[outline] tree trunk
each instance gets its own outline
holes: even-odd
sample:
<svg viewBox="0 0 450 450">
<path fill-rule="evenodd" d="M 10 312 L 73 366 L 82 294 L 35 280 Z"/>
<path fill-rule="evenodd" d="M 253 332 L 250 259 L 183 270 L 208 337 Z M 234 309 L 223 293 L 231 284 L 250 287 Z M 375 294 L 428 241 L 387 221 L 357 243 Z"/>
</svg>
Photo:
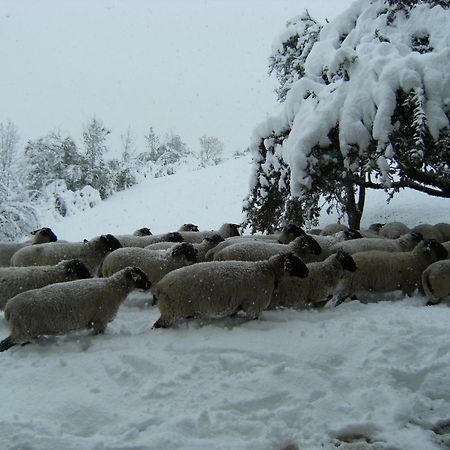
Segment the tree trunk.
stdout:
<svg viewBox="0 0 450 450">
<path fill-rule="evenodd" d="M 356 188 L 354 184 L 348 183 L 345 188 L 346 194 L 346 204 L 345 206 L 348 219 L 348 224 L 349 228 L 359 230 L 364 207 L 365 199 L 365 187 L 359 187 L 358 200 L 357 202 L 355 198 L 356 196 Z"/>
</svg>

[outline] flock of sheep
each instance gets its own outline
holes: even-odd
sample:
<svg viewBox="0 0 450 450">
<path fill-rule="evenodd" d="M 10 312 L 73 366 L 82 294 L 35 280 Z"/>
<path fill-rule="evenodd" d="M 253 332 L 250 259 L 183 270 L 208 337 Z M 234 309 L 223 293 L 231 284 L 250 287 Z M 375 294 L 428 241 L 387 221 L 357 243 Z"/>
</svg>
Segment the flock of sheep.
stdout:
<svg viewBox="0 0 450 450">
<path fill-rule="evenodd" d="M 277 234 L 241 236 L 238 225 L 228 223 L 216 230 L 200 232 L 194 224 L 184 224 L 178 231 L 155 235 L 147 228 L 142 228 L 129 235 L 101 235 L 89 241 L 73 242 L 58 241 L 54 233 L 47 227 L 35 231 L 31 240 L 25 243 L 0 243 L 0 305 L 11 334 L 0 343 L 0 351 L 4 351 L 17 344 L 24 344 L 42 335 L 61 335 L 76 330 L 92 328 L 95 333 L 102 333 L 130 292 L 136 289 L 152 292 L 154 305 L 158 306 L 161 315 L 152 327 L 161 328 L 173 326 L 179 321 L 197 317 L 233 316 L 243 311 L 249 319 L 257 319 L 264 310 L 282 307 L 301 308 L 335 306 L 353 296 L 366 292 L 382 293 L 399 290 L 411 297 L 417 288 L 423 290 L 430 304 L 436 304 L 450 293 L 450 224 L 419 225 L 411 229 L 399 222 L 374 224 L 366 230 L 352 230 L 341 224 L 335 224 L 306 232 L 295 224 L 286 224 Z"/>
</svg>

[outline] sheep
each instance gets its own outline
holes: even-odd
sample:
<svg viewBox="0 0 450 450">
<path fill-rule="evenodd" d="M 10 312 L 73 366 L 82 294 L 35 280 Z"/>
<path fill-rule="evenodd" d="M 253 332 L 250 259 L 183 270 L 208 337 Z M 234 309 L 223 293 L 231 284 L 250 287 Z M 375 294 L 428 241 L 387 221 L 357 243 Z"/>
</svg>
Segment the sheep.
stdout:
<svg viewBox="0 0 450 450">
<path fill-rule="evenodd" d="M 380 237 L 395 239 L 401 236 L 410 232 L 410 229 L 404 223 L 400 222 L 388 222 L 382 226 L 378 233 Z"/>
<path fill-rule="evenodd" d="M 320 235 L 326 236 L 330 235 L 334 235 L 339 232 L 343 231 L 347 231 L 349 229 L 346 225 L 338 223 L 333 223 L 325 226 L 320 233 Z"/>
<path fill-rule="evenodd" d="M 134 231 L 133 234 L 135 236 L 148 236 L 153 234 L 149 228 L 147 227 L 143 227 Z"/>
<path fill-rule="evenodd" d="M 450 241 L 450 224 L 441 222 L 434 225 L 434 226 L 441 234 L 443 238 L 443 242 L 445 242 Z"/>
<path fill-rule="evenodd" d="M 179 232 L 186 231 L 199 232 L 199 229 L 197 225 L 190 223 L 186 223 L 182 225 L 181 225 L 177 231 Z"/>
<path fill-rule="evenodd" d="M 120 242 L 111 234 L 96 237 L 89 241 L 80 242 L 60 243 L 56 242 L 52 243 L 38 244 L 23 248 L 16 252 L 11 259 L 11 266 L 22 266 L 53 265 L 65 259 L 72 259 L 79 258 L 88 266 L 93 274 L 97 273 L 98 266 L 107 254 L 121 247 Z"/>
<path fill-rule="evenodd" d="M 420 233 L 410 232 L 396 239 L 380 238 L 364 238 L 342 242 L 334 245 L 330 248 L 331 252 L 335 252 L 336 250 L 341 249 L 351 254 L 353 254 L 371 250 L 378 250 L 390 252 L 398 251 L 399 252 L 411 251 L 423 238 Z"/>
<path fill-rule="evenodd" d="M 218 234 L 224 238 L 235 236 L 240 236 L 239 225 L 230 223 L 224 223 L 218 230 L 202 231 L 179 231 L 185 242 L 196 243 L 200 243 L 205 237 L 210 236 L 214 234 Z"/>
<path fill-rule="evenodd" d="M 4 309 L 6 304 L 9 299 L 22 292 L 42 287 L 50 284 L 79 279 L 89 278 L 93 277 L 86 265 L 81 261 L 77 259 L 71 260 L 64 260 L 53 266 L 19 267 L 10 267 L 0 268 L 0 309 Z"/>
<path fill-rule="evenodd" d="M 440 303 L 443 299 L 445 297 L 450 294 L 450 260 L 447 259 L 434 262 L 423 271 L 421 279 L 422 283 L 422 287 L 428 299 L 427 305 L 432 305 Z"/>
<path fill-rule="evenodd" d="M 280 232 L 274 234 L 266 235 L 233 236 L 228 238 L 206 253 L 205 260 L 208 261 L 213 261 L 216 254 L 224 248 L 233 244 L 246 242 L 261 241 L 261 240 L 276 243 L 287 244 L 291 242 L 296 238 L 305 234 L 303 229 L 295 224 L 289 223 L 284 226 Z"/>
<path fill-rule="evenodd" d="M 179 232 L 171 232 L 167 233 L 152 235 L 141 236 L 131 235 L 123 235 L 118 237 L 119 241 L 123 247 L 138 247 L 143 248 L 149 245 L 154 243 L 165 242 L 183 242 L 183 238 Z"/>
<path fill-rule="evenodd" d="M 442 244 L 447 251 L 448 251 L 448 252 L 450 256 L 450 241 L 446 241 L 448 242 L 443 242 Z"/>
<path fill-rule="evenodd" d="M 175 246 L 174 248 L 167 251 L 162 250 L 158 251 L 147 250 L 142 248 L 122 248 L 115 251 L 106 256 L 102 263 L 100 272 L 102 277 L 107 277 L 130 265 L 140 267 L 146 274 L 152 283 L 156 283 L 167 273 L 175 269 L 197 262 L 197 252 L 192 244 L 183 242 Z"/>
<path fill-rule="evenodd" d="M 216 253 L 214 257 L 215 261 L 233 260 L 244 261 L 251 261 L 266 260 L 277 254 L 293 253 L 307 263 L 308 259 L 311 255 L 317 255 L 321 253 L 322 249 L 315 239 L 311 236 L 304 235 L 297 238 L 288 244 L 279 244 L 274 242 L 260 241 L 248 241 L 241 243 L 237 243 L 227 247 Z"/>
<path fill-rule="evenodd" d="M 411 252 L 390 252 L 375 250 L 352 254 L 353 258 L 358 268 L 356 272 L 349 274 L 348 272 L 344 275 L 337 293 L 330 302 L 330 306 L 335 306 L 351 295 L 363 292 L 374 292 L 381 293 L 399 290 L 411 297 L 416 289 L 420 285 L 422 272 L 431 264 L 448 256 L 448 252 L 441 244 L 434 240 L 422 240 Z"/>
<path fill-rule="evenodd" d="M 169 327 L 182 319 L 214 315 L 231 316 L 242 310 L 251 319 L 256 319 L 270 303 L 275 288 L 285 273 L 295 276 L 305 277 L 308 273 L 307 267 L 299 258 L 292 254 L 275 255 L 268 260 L 252 262 L 246 261 L 220 261 L 204 262 L 181 268 L 171 272 L 159 281 L 154 288 L 154 299 L 157 303 L 160 311 L 160 318 L 154 323 L 153 328 Z"/>
<path fill-rule="evenodd" d="M 4 351 L 17 344 L 24 343 L 44 335 L 62 335 L 77 330 L 93 328 L 95 334 L 103 333 L 108 323 L 114 319 L 120 305 L 131 291 L 135 289 L 148 290 L 152 285 L 143 271 L 136 267 L 127 267 L 108 278 L 95 278 L 71 281 L 53 284 L 21 293 L 9 300 L 5 308 L 4 316 L 10 331 L 10 335 L 0 343 L 0 351 Z"/>
<path fill-rule="evenodd" d="M 44 227 L 37 230 L 32 231 L 31 234 L 33 238 L 26 242 L 19 243 L 15 242 L 15 243 L 8 242 L 0 243 L 0 267 L 6 267 L 10 266 L 10 261 L 13 254 L 20 249 L 27 246 L 31 245 L 44 243 L 51 242 L 55 242 L 57 239 L 57 237 L 51 229 L 47 227 Z"/>
<path fill-rule="evenodd" d="M 360 229 L 359 231 L 362 236 L 362 237 L 366 238 L 370 237 L 371 238 L 375 238 L 380 237 L 379 232 L 381 229 L 385 224 L 381 223 L 374 223 L 370 225 L 368 229 Z"/>
<path fill-rule="evenodd" d="M 444 238 L 442 234 L 434 225 L 428 224 L 422 224 L 415 226 L 410 230 L 413 232 L 417 232 L 422 234 L 424 239 L 434 239 L 441 243 L 444 242 Z"/>
<path fill-rule="evenodd" d="M 283 307 L 306 308 L 312 306 L 319 306 L 333 296 L 337 286 L 346 271 L 353 272 L 357 269 L 355 262 L 349 253 L 339 250 L 322 261 L 307 264 L 309 272 L 308 276 L 304 279 L 289 277 L 285 277 L 280 281 L 269 306 L 270 310 L 277 307 Z"/>
</svg>

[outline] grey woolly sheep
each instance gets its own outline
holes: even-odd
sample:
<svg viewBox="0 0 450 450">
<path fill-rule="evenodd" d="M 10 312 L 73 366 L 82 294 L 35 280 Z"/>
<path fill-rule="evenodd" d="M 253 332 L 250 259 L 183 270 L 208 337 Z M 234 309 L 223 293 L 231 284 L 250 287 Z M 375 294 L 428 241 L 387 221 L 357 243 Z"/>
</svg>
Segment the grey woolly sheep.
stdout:
<svg viewBox="0 0 450 450">
<path fill-rule="evenodd" d="M 447 259 L 434 262 L 425 269 L 422 274 L 422 287 L 429 301 L 428 304 L 436 304 L 442 301 L 444 297 L 450 295 L 450 259 Z"/>
<path fill-rule="evenodd" d="M 443 238 L 443 242 L 445 242 L 450 241 L 450 224 L 446 223 L 438 223 L 433 226 L 441 233 L 441 234 Z"/>
<path fill-rule="evenodd" d="M 11 258 L 15 252 L 24 247 L 31 245 L 44 243 L 51 242 L 55 242 L 57 239 L 57 237 L 49 227 L 44 227 L 37 230 L 32 231 L 31 234 L 33 238 L 25 242 L 20 243 L 4 242 L 0 243 L 0 267 L 6 267 L 10 266 L 10 262 Z"/>
<path fill-rule="evenodd" d="M 411 230 L 411 232 L 416 232 L 421 233 L 424 239 L 434 239 L 441 243 L 445 241 L 444 240 L 442 233 L 434 225 L 428 224 L 419 224 L 421 225 L 414 226 Z"/>
<path fill-rule="evenodd" d="M 105 256 L 109 253 L 121 247 L 120 242 L 111 234 L 96 237 L 89 241 L 77 242 L 57 243 L 59 242 L 32 245 L 21 249 L 15 253 L 11 259 L 11 266 L 24 266 L 53 265 L 63 260 L 72 259 L 81 259 L 90 269 L 93 274 L 97 274 L 97 268 Z"/>
<path fill-rule="evenodd" d="M 147 246 L 155 243 L 164 242 L 183 242 L 183 238 L 179 232 L 171 232 L 167 233 L 152 235 L 141 236 L 127 235 L 119 236 L 119 240 L 123 247 L 138 247 L 143 248 Z"/>
<path fill-rule="evenodd" d="M 147 227 L 143 227 L 134 231 L 133 234 L 135 236 L 149 236 L 153 234 L 149 228 Z"/>
<path fill-rule="evenodd" d="M 357 272 L 345 274 L 339 287 L 339 291 L 329 305 L 337 305 L 349 296 L 363 292 L 375 292 L 382 293 L 399 290 L 411 297 L 416 289 L 420 285 L 422 272 L 431 264 L 448 256 L 447 250 L 441 244 L 434 240 L 422 240 L 411 252 L 388 252 L 375 250 L 353 254 L 353 258 L 358 268 Z"/>
<path fill-rule="evenodd" d="M 338 223 L 333 223 L 325 226 L 320 233 L 320 235 L 327 236 L 331 235 L 335 235 L 337 233 L 342 231 L 346 231 L 349 229 L 346 225 Z"/>
<path fill-rule="evenodd" d="M 42 287 L 50 284 L 74 280 L 78 279 L 91 278 L 92 276 L 86 265 L 81 261 L 77 259 L 71 260 L 63 260 L 56 265 L 48 266 L 20 267 L 10 267 L 0 268 L 0 309 L 4 309 L 7 301 L 16 295 L 22 292 Z"/>
<path fill-rule="evenodd" d="M 71 281 L 53 284 L 21 293 L 9 300 L 5 308 L 4 316 L 10 330 L 10 335 L 0 343 L 0 351 L 4 351 L 14 345 L 26 342 L 43 335 L 62 335 L 77 330 L 93 328 L 96 334 L 103 332 L 109 322 L 113 320 L 120 305 L 131 291 L 135 289 L 148 290 L 151 286 L 147 276 L 137 267 L 128 267 L 108 278 L 95 278 Z"/>
<path fill-rule="evenodd" d="M 364 238 L 337 243 L 330 248 L 331 252 L 341 249 L 351 254 L 359 253 L 364 251 L 377 250 L 392 252 L 396 251 L 401 252 L 410 251 L 423 239 L 421 233 L 411 232 L 396 239 L 382 238 Z"/>
<path fill-rule="evenodd" d="M 395 239 L 401 236 L 410 232 L 410 229 L 404 223 L 396 221 L 397 222 L 388 222 L 382 226 L 378 233 L 380 237 L 390 238 L 391 239 Z"/>
<path fill-rule="evenodd" d="M 206 261 L 213 261 L 216 253 L 217 253 L 226 247 L 238 243 L 260 241 L 266 241 L 274 243 L 288 244 L 296 238 L 305 234 L 304 230 L 295 224 L 289 223 L 284 225 L 281 231 L 274 234 L 264 235 L 233 236 L 226 239 L 208 252 L 205 257 Z"/>
<path fill-rule="evenodd" d="M 301 258 L 303 262 L 307 262 L 312 255 L 319 255 L 322 250 L 320 246 L 315 239 L 311 236 L 304 235 L 297 238 L 288 244 L 282 244 L 260 240 L 250 241 L 235 244 L 227 247 L 216 253 L 214 257 L 215 261 L 233 260 L 242 261 L 253 261 L 266 260 L 275 255 L 280 254 L 292 253 Z"/>
<path fill-rule="evenodd" d="M 252 319 L 258 318 L 261 313 L 270 303 L 275 288 L 285 274 L 304 277 L 309 273 L 305 264 L 293 254 L 272 256 L 269 260 L 253 262 L 245 261 L 221 261 L 205 262 L 181 268 L 171 272 L 158 282 L 154 288 L 154 298 L 158 305 L 161 315 L 154 325 L 155 328 L 170 327 L 180 320 L 188 318 L 220 315 L 221 316 L 231 316 L 242 310 Z"/>
<path fill-rule="evenodd" d="M 306 264 L 309 270 L 308 276 L 304 279 L 289 277 L 283 277 L 274 293 L 270 308 L 281 307 L 292 307 L 301 309 L 313 306 L 320 306 L 325 303 L 328 299 L 334 295 L 337 286 L 346 271 L 353 273 L 357 268 L 352 256 L 341 250 L 331 255 L 323 261 Z"/>
<path fill-rule="evenodd" d="M 101 275 L 107 277 L 130 265 L 140 267 L 146 274 L 152 283 L 159 281 L 164 275 L 173 270 L 197 262 L 197 252 L 191 243 L 183 242 L 166 251 L 162 250 L 158 251 L 154 251 L 140 248 L 131 248 L 127 247 L 119 249 L 107 255 L 103 261 L 101 268 Z"/>
<path fill-rule="evenodd" d="M 215 234 L 219 234 L 223 239 L 234 236 L 240 236 L 239 225 L 230 223 L 224 223 L 218 230 L 200 231 L 179 231 L 185 242 L 196 243 L 200 243 L 204 238 Z"/>
</svg>

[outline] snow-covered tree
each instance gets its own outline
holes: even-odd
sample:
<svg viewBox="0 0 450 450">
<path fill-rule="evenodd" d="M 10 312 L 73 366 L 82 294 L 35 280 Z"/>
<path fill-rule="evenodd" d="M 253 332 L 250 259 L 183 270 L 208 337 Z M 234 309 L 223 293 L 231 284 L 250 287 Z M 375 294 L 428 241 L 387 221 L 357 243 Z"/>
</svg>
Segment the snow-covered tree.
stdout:
<svg viewBox="0 0 450 450">
<path fill-rule="evenodd" d="M 156 161 L 157 169 L 155 175 L 156 177 L 174 174 L 180 166 L 188 164 L 188 160 L 193 157 L 193 153 L 189 149 L 186 143 L 182 141 L 181 137 L 177 134 L 171 133 L 165 136 L 163 143 L 158 148 L 159 157 Z"/>
<path fill-rule="evenodd" d="M 84 169 L 85 177 L 85 184 L 89 185 L 99 191 L 102 199 L 106 198 L 112 193 L 113 189 L 112 175 L 107 165 L 104 160 L 104 156 L 108 149 L 106 143 L 107 136 L 110 134 L 110 130 L 105 127 L 101 121 L 94 117 L 88 122 L 83 131 L 83 140 L 86 162 Z"/>
<path fill-rule="evenodd" d="M 204 167 L 220 164 L 222 157 L 224 148 L 224 144 L 216 137 L 203 135 L 203 136 L 199 138 L 200 145 L 200 149 L 199 156 L 200 164 Z"/>
<path fill-rule="evenodd" d="M 450 72 L 450 1 L 424 0 L 359 0 L 334 20 L 324 25 L 313 44 L 303 63 L 303 74 L 295 68 L 294 75 L 300 79 L 289 85 L 281 113 L 265 120 L 256 130 L 251 147 L 255 162 L 252 189 L 244 205 L 248 224 L 254 230 L 270 230 L 287 220 L 314 223 L 324 203 L 337 209 L 341 216 L 347 215 L 350 226 L 359 227 L 367 188 L 384 189 L 389 198 L 402 188 L 411 188 L 433 195 L 450 198 L 450 84 L 447 77 Z"/>
<path fill-rule="evenodd" d="M 0 122 L 0 179 L 7 188 L 11 185 L 11 180 L 15 177 L 14 172 L 14 162 L 16 155 L 17 147 L 19 140 L 18 130 L 14 123 L 10 119 L 5 124 Z"/>
<path fill-rule="evenodd" d="M 163 150 L 160 144 L 160 139 L 152 127 L 150 127 L 148 133 L 144 136 L 146 149 L 145 152 L 140 154 L 138 158 L 142 161 L 145 162 L 145 161 L 156 162 L 163 152 Z"/>
<path fill-rule="evenodd" d="M 108 161 L 108 164 L 110 171 L 113 175 L 114 190 L 119 191 L 123 190 L 136 184 L 137 160 L 135 155 L 136 149 L 134 139 L 130 128 L 128 128 L 125 134 L 121 134 L 122 151 L 120 159 L 115 159 Z"/>
</svg>

